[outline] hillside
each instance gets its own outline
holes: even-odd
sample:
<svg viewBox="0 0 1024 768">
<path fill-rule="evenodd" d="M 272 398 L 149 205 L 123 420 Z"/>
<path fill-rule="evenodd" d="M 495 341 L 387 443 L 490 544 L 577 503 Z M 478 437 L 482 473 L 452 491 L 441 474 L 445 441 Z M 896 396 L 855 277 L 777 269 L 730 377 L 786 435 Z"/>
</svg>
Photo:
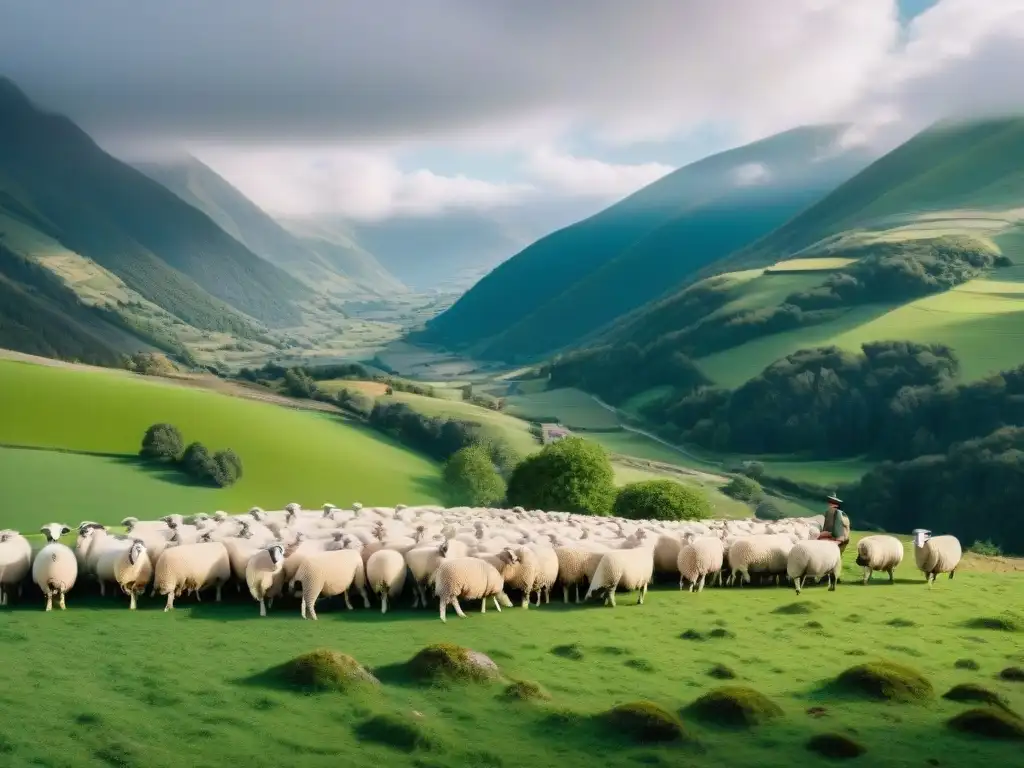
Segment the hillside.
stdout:
<svg viewBox="0 0 1024 768">
<path fill-rule="evenodd" d="M 175 161 L 136 163 L 135 167 L 173 192 L 190 205 L 206 214 L 219 226 L 255 254 L 276 265 L 304 283 L 311 289 L 343 295 L 364 294 L 386 294 L 403 291 L 403 286 L 376 262 L 372 256 L 357 245 L 319 233 L 307 239 L 303 239 L 288 231 L 212 169 L 192 156 Z"/>
<path fill-rule="evenodd" d="M 862 152 L 835 153 L 830 149 L 842 128 L 835 125 L 796 129 L 704 159 L 680 169 L 593 216 L 541 239 L 491 272 L 444 314 L 430 322 L 420 339 L 455 348 L 470 347 L 476 356 L 491 359 L 533 358 L 578 341 L 641 304 L 654 299 L 698 269 L 747 244 L 778 226 L 862 168 L 869 160 Z"/>
<path fill-rule="evenodd" d="M 40 263 L 58 250 L 64 262 L 76 261 L 76 270 L 91 271 L 116 290 L 127 289 L 133 296 L 116 298 L 100 290 L 92 302 L 111 306 L 146 303 L 197 329 L 252 335 L 257 332 L 251 318 L 270 326 L 282 327 L 299 323 L 302 315 L 294 302 L 309 293 L 301 283 L 252 252 L 217 226 L 211 219 L 144 174 L 109 155 L 67 118 L 40 110 L 8 80 L 0 79 L 0 228 L 5 246 L 16 253 Z"/>
</svg>

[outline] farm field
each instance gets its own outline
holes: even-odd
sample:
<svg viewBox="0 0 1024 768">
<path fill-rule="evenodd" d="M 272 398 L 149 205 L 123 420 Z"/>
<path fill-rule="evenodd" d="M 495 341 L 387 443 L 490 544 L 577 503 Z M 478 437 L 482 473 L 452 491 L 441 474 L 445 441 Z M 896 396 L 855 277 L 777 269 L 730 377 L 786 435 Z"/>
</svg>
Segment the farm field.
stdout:
<svg viewBox="0 0 1024 768">
<path fill-rule="evenodd" d="M 1000 669 L 1024 665 L 1018 617 L 1005 612 L 1024 598 L 1022 574 L 964 571 L 928 590 L 907 556 L 894 584 L 856 585 L 852 548 L 846 552 L 846 577 L 835 593 L 811 586 L 798 598 L 790 588 L 707 589 L 701 594 L 681 593 L 670 584 L 653 590 L 642 607 L 623 594 L 617 608 L 550 604 L 537 609 L 480 612 L 467 600 L 467 618 L 440 624 L 435 611 L 412 611 L 403 605 L 383 617 L 377 609 L 321 607 L 319 622 L 301 621 L 294 601 L 276 603 L 265 620 L 250 599 L 219 604 L 182 598 L 175 613 L 163 614 L 160 600 L 144 598 L 132 614 L 118 595 L 107 600 L 70 595 L 66 612 L 43 613 L 38 594 L 0 610 L 0 643 L 17 662 L 0 669 L 0 751 L 5 765 L 102 766 L 176 768 L 182 764 L 215 768 L 226 765 L 363 766 L 592 766 L 597 752 L 605 766 L 684 765 L 711 768 L 828 763 L 806 749 L 807 740 L 824 733 L 840 734 L 867 751 L 857 762 L 872 766 L 1014 764 L 1021 745 L 956 733 L 945 722 L 976 705 L 941 698 L 955 684 L 976 684 L 994 692 L 1016 713 L 1024 712 L 1024 685 L 998 679 Z M 380 676 L 382 686 L 341 693 L 303 694 L 255 676 L 319 647 L 347 653 Z M 428 644 L 451 642 L 487 654 L 499 665 L 504 682 L 456 684 L 455 689 L 417 684 L 402 665 Z M 845 669 L 878 659 L 899 663 L 923 675 L 931 689 L 916 703 L 872 700 L 826 686 Z M 729 728 L 685 709 L 698 697 L 722 686 L 751 687 L 779 707 L 782 713 L 748 729 Z M 686 739 L 672 744 L 632 741 L 627 730 L 599 718 L 609 707 L 646 699 L 680 715 Z M 509 700 L 504 693 L 508 680 L 531 681 L 549 692 L 550 700 Z M 89 662 L 52 665 L 58 643 L 62 656 Z"/>
<path fill-rule="evenodd" d="M 6 407 L 0 426 L 0 445 L 65 449 L 122 455 L 125 459 L 25 451 L 4 451 L 0 472 L 6 500 L 0 523 L 6 525 L 15 508 L 18 514 L 30 514 L 33 525 L 49 521 L 57 508 L 74 523 L 90 516 L 78 512 L 84 508 L 107 510 L 92 519 L 114 521 L 145 508 L 150 516 L 216 510 L 239 511 L 255 505 L 276 509 L 293 500 L 311 508 L 328 501 L 338 504 L 430 503 L 439 497 L 440 481 L 438 465 L 365 428 L 331 414 L 291 409 L 138 377 L 0 361 L 0 400 Z M 243 460 L 244 476 L 235 486 L 223 489 L 182 486 L 180 476 L 142 468 L 132 463 L 146 428 L 159 421 L 177 425 L 187 441 L 199 440 L 212 449 L 233 448 Z M 53 499 L 54 508 L 38 502 L 40 498 Z"/>
<path fill-rule="evenodd" d="M 590 430 L 615 429 L 619 424 L 618 416 L 596 402 L 589 394 L 575 388 L 564 388 L 527 394 L 511 396 L 506 399 L 506 411 L 510 414 L 527 420 L 544 422 L 557 421 L 572 429 Z"/>
<path fill-rule="evenodd" d="M 896 307 L 867 306 L 854 308 L 835 321 L 762 338 L 696 361 L 704 373 L 719 385 L 734 388 L 755 376 L 776 360 L 801 348 L 832 345 L 854 351 L 867 341 L 891 339 L 947 344 L 955 350 L 961 361 L 961 379 L 966 381 L 981 378 L 991 373 L 1015 367 L 1024 361 L 1020 343 L 1024 338 L 1024 284 L 1012 281 L 974 280 L 952 290 Z"/>
<path fill-rule="evenodd" d="M 335 379 L 333 380 L 325 380 L 317 382 L 317 387 L 325 391 L 333 394 L 343 389 L 347 389 L 360 392 L 372 397 L 377 397 L 385 394 L 388 387 L 387 383 L 374 381 L 365 381 L 342 379 Z"/>
</svg>

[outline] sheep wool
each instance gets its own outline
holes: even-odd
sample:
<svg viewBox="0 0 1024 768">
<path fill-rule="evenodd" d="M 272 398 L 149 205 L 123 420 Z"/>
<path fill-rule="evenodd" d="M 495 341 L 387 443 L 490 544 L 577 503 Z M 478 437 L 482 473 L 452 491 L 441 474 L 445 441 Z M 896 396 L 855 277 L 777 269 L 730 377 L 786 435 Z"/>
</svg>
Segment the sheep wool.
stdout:
<svg viewBox="0 0 1024 768">
<path fill-rule="evenodd" d="M 499 572 L 491 563 L 476 557 L 459 557 L 444 560 L 437 569 L 434 579 L 434 591 L 439 600 L 439 615 L 442 622 L 446 622 L 447 605 L 451 605 L 459 617 L 465 617 L 458 598 L 477 600 L 481 600 L 481 614 L 486 611 L 487 597 L 492 598 L 495 607 L 500 613 L 502 605 L 509 608 L 513 604 L 504 591 L 504 580 Z"/>
<path fill-rule="evenodd" d="M 829 591 L 835 591 L 836 585 L 842 566 L 841 554 L 838 544 L 831 540 L 811 540 L 800 542 L 792 547 L 788 557 L 787 574 L 793 583 L 797 594 L 800 594 L 804 579 L 809 578 L 817 579 L 827 575 L 829 582 Z"/>
<path fill-rule="evenodd" d="M 115 582 L 130 599 L 129 610 L 137 610 L 137 596 L 144 593 L 153 576 L 153 567 L 143 540 L 137 538 L 132 541 L 128 549 L 104 550 L 97 563 L 97 577 L 102 585 L 107 581 Z"/>
<path fill-rule="evenodd" d="M 577 604 L 582 602 L 580 594 L 580 583 L 590 580 L 595 572 L 602 557 L 608 549 L 603 547 L 585 546 L 580 544 L 556 547 L 555 551 L 559 565 L 558 579 L 562 585 L 563 602 L 568 603 L 569 587 L 575 587 L 575 600 Z"/>
<path fill-rule="evenodd" d="M 0 530 L 0 606 L 8 605 L 9 591 L 16 587 L 20 597 L 21 591 L 21 584 L 32 568 L 32 551 L 31 546 L 27 539 L 14 530 Z"/>
<path fill-rule="evenodd" d="M 902 562 L 904 555 L 904 547 L 902 542 L 894 536 L 884 535 L 869 535 L 860 539 L 857 544 L 857 553 L 856 564 L 864 569 L 863 578 L 863 583 L 867 584 L 876 570 L 888 573 L 890 583 L 894 583 L 894 571 Z"/>
<path fill-rule="evenodd" d="M 231 568 L 227 550 L 222 542 L 204 542 L 192 544 L 184 544 L 166 549 L 156 566 L 152 594 L 166 595 L 167 599 L 164 611 L 174 610 L 174 599 L 187 589 L 196 593 L 198 599 L 201 590 L 211 587 L 216 589 L 216 602 L 221 602 L 223 585 L 231 578 Z"/>
<path fill-rule="evenodd" d="M 301 617 L 316 620 L 315 603 L 318 598 L 342 595 L 348 610 L 353 608 L 348 595 L 348 590 L 353 586 L 361 594 L 366 608 L 371 606 L 366 590 L 365 571 L 361 555 L 358 550 L 341 549 L 309 555 L 300 566 L 291 585 L 292 592 L 301 584 Z"/>
<path fill-rule="evenodd" d="M 541 561 L 537 554 L 525 545 L 516 549 L 506 548 L 496 555 L 481 555 L 480 557 L 488 562 L 498 570 L 507 586 L 522 591 L 521 607 L 525 609 L 529 607 L 529 596 L 535 590 L 535 585 L 541 577 Z"/>
<path fill-rule="evenodd" d="M 705 585 L 706 579 L 709 574 L 715 575 L 719 573 L 722 567 L 724 558 L 724 549 L 722 541 L 716 537 L 704 536 L 695 538 L 691 541 L 683 545 L 679 552 L 677 560 L 677 568 L 680 574 L 679 587 L 683 588 L 684 582 L 689 582 L 689 591 L 702 591 Z"/>
<path fill-rule="evenodd" d="M 532 545 L 531 548 L 537 557 L 538 563 L 538 569 L 534 585 L 534 589 L 537 595 L 536 606 L 540 606 L 542 595 L 545 603 L 550 603 L 550 593 L 557 581 L 559 570 L 559 561 L 557 555 L 552 547 L 543 545 Z"/>
<path fill-rule="evenodd" d="M 584 599 L 589 599 L 594 592 L 601 589 L 605 590 L 605 604 L 615 607 L 615 591 L 620 587 L 628 591 L 639 590 L 637 604 L 642 605 L 650 582 L 653 577 L 654 568 L 653 547 L 646 546 L 643 542 L 643 536 L 638 536 L 639 542 L 632 548 L 609 551 L 602 556 L 594 573 Z"/>
<path fill-rule="evenodd" d="M 918 569 L 924 573 L 930 589 L 933 584 L 938 573 L 949 573 L 949 579 L 953 578 L 955 571 L 962 557 L 962 548 L 960 542 L 955 536 L 949 535 L 931 536 L 930 531 L 923 529 L 915 529 L 914 533 L 915 561 Z"/>
<path fill-rule="evenodd" d="M 784 535 L 762 534 L 738 537 L 728 551 L 728 558 L 731 570 L 730 583 L 734 582 L 739 578 L 739 584 L 750 583 L 752 573 L 775 575 L 787 573 L 789 553 L 793 546 L 793 541 Z"/>
<path fill-rule="evenodd" d="M 260 549 L 250 556 L 245 569 L 245 580 L 251 595 L 260 604 L 260 617 L 265 617 L 275 598 L 281 594 L 284 582 L 283 568 L 284 564 L 284 547 L 279 544 L 274 544 L 264 549 Z"/>
<path fill-rule="evenodd" d="M 386 614 L 389 598 L 394 600 L 401 594 L 406 578 L 407 568 L 403 552 L 391 549 L 380 549 L 370 555 L 365 564 L 366 572 L 366 580 L 370 591 L 381 598 L 381 612 Z"/>
<path fill-rule="evenodd" d="M 423 547 L 415 547 L 405 553 L 406 562 L 413 582 L 414 596 L 413 608 L 420 606 L 427 607 L 427 587 L 431 577 L 445 558 L 450 557 L 464 557 L 468 555 L 468 548 L 464 543 L 446 539 L 442 543 Z"/>
<path fill-rule="evenodd" d="M 32 581 L 39 587 L 46 597 L 45 611 L 52 611 L 53 597 L 57 596 L 59 608 L 64 611 L 66 607 L 65 595 L 74 587 L 78 573 L 78 562 L 72 549 L 59 542 L 60 537 L 70 532 L 70 527 L 52 522 L 40 529 L 46 538 L 48 543 L 36 554 L 32 566 Z"/>
</svg>

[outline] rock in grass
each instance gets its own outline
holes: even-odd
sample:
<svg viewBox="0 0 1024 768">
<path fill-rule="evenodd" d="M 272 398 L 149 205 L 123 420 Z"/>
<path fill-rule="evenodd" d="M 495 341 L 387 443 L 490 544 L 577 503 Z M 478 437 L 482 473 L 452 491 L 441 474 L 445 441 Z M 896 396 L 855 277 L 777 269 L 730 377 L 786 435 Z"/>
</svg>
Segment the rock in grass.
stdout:
<svg viewBox="0 0 1024 768">
<path fill-rule="evenodd" d="M 849 759 L 858 757 L 866 752 L 866 748 L 848 736 L 837 733 L 824 733 L 813 736 L 806 744 L 807 749 L 829 759 Z"/>
<path fill-rule="evenodd" d="M 835 680 L 835 686 L 850 693 L 878 700 L 906 703 L 919 703 L 934 697 L 934 690 L 931 684 L 920 672 L 902 664 L 886 661 L 875 661 L 851 667 L 841 673 Z"/>
<path fill-rule="evenodd" d="M 1003 709 L 991 707 L 981 707 L 967 710 L 950 719 L 947 723 L 949 727 L 959 732 L 993 739 L 1024 741 L 1024 720 Z"/>
<path fill-rule="evenodd" d="M 438 745 L 435 739 L 427 733 L 418 722 L 391 714 L 377 714 L 354 726 L 355 735 L 359 740 L 387 746 L 408 753 L 418 750 L 436 750 Z"/>
<path fill-rule="evenodd" d="M 407 664 L 408 671 L 413 678 L 421 682 L 434 683 L 457 682 L 484 682 L 494 680 L 500 677 L 500 670 L 494 661 L 484 654 L 454 644 L 440 643 L 423 648 Z"/>
<path fill-rule="evenodd" d="M 354 687 L 374 687 L 379 685 L 379 681 L 351 656 L 328 649 L 317 649 L 270 669 L 254 678 L 256 682 L 264 681 L 284 687 L 307 692 L 348 691 Z"/>
<path fill-rule="evenodd" d="M 782 715 L 783 711 L 778 705 L 759 692 L 751 688 L 740 686 L 727 686 L 709 692 L 698 698 L 687 708 L 687 712 L 697 718 L 707 722 L 730 727 L 751 727 L 758 726 Z"/>
<path fill-rule="evenodd" d="M 537 683 L 530 681 L 524 681 L 515 681 L 505 688 L 503 695 L 506 699 L 522 701 L 541 700 L 550 700 L 551 696 L 544 688 Z"/>
<path fill-rule="evenodd" d="M 1017 667 L 1009 667 L 1000 671 L 999 678 L 1006 681 L 1017 682 L 1024 682 L 1024 669 Z"/>
<path fill-rule="evenodd" d="M 639 743 L 669 743 L 686 741 L 690 739 L 682 722 L 677 716 L 653 702 L 645 701 L 636 701 L 616 706 L 598 717 L 604 724 L 632 740 Z"/>
<path fill-rule="evenodd" d="M 952 701 L 977 703 L 1009 709 L 1009 705 L 1004 698 L 997 693 L 977 684 L 969 683 L 956 685 L 944 694 L 942 698 Z"/>
</svg>

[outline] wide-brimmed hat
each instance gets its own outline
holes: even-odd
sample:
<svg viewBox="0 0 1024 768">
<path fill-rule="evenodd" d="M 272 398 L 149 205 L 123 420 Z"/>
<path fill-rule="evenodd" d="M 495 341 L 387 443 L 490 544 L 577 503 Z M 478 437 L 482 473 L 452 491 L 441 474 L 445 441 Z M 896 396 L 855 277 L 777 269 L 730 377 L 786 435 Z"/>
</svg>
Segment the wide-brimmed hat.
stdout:
<svg viewBox="0 0 1024 768">
<path fill-rule="evenodd" d="M 842 505 L 842 501 L 833 493 L 826 497 L 826 500 L 831 503 L 838 505 Z"/>
</svg>

